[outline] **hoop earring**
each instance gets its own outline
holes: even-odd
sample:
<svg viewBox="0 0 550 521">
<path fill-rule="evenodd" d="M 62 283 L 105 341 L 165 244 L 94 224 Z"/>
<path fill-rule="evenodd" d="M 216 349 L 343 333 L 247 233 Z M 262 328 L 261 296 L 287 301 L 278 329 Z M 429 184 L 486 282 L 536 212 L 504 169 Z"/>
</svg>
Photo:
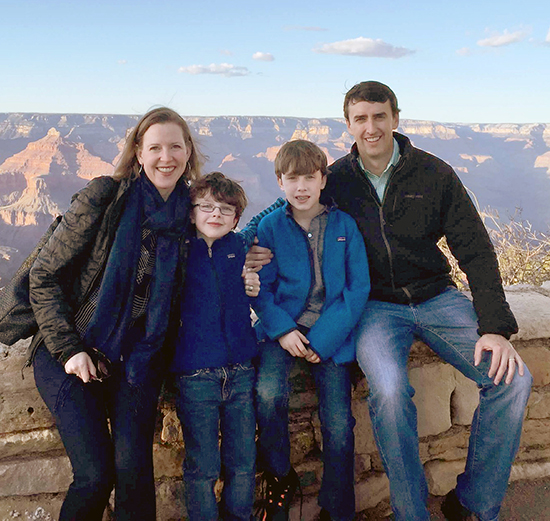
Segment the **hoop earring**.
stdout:
<svg viewBox="0 0 550 521">
<path fill-rule="evenodd" d="M 138 177 L 142 175 L 143 173 L 143 166 L 144 165 L 140 164 L 140 168 L 138 172 Z"/>
</svg>

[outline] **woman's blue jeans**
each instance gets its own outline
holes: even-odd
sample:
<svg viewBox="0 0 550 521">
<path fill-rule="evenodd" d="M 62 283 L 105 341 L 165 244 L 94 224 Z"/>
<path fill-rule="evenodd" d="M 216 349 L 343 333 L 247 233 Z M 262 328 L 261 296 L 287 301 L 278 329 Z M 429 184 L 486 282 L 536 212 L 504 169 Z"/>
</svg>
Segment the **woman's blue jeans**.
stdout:
<svg viewBox="0 0 550 521">
<path fill-rule="evenodd" d="M 429 520 L 429 514 L 426 507 L 427 485 L 419 455 L 416 408 L 412 400 L 414 390 L 409 383 L 407 369 L 410 348 L 415 338 L 422 340 L 438 355 L 476 383 L 480 390 L 480 402 L 473 419 L 465 471 L 459 476 L 456 491 L 461 503 L 484 521 L 496 521 L 505 494 L 512 463 L 518 449 L 524 413 L 532 382 L 532 378 L 527 368 L 523 377 L 516 373 L 509 386 L 502 381 L 497 387 L 487 375 L 492 354 L 485 352 L 481 364 L 474 367 L 474 348 L 479 337 L 477 333 L 477 316 L 469 299 L 454 288 L 449 288 L 440 295 L 417 305 L 403 305 L 370 300 L 358 325 L 357 354 L 359 364 L 366 376 L 369 386 L 369 405 L 375 438 L 390 483 L 391 501 L 396 520 L 408 521 Z"/>
<path fill-rule="evenodd" d="M 114 366 L 112 376 L 103 382 L 93 382 L 85 384 L 76 376 L 66 374 L 63 366 L 52 357 L 43 344 L 37 351 L 33 363 L 35 381 L 40 394 L 53 415 L 54 419 L 73 469 L 73 481 L 69 488 L 60 513 L 60 521 L 101 521 L 114 484 L 115 487 L 115 514 L 117 521 L 156 521 L 152 449 L 158 399 L 161 381 L 157 367 L 152 367 L 143 383 L 139 385 L 132 385 L 127 382 L 121 367 Z"/>
<path fill-rule="evenodd" d="M 336 365 L 331 361 L 308 365 L 315 380 L 319 402 L 319 413 L 323 442 L 323 475 L 319 498 L 319 505 L 328 511 L 333 520 L 352 520 L 355 512 L 354 479 L 354 437 L 353 430 L 355 423 L 351 410 L 351 385 L 349 365 Z M 260 347 L 260 355 L 256 387 L 257 417 L 259 432 L 258 445 L 258 464 L 261 469 L 279 477 L 285 476 L 290 469 L 289 405 L 290 385 L 289 378 L 295 359 L 276 342 L 261 342 Z"/>
<path fill-rule="evenodd" d="M 178 392 L 176 404 L 178 416 L 182 425 L 185 448 L 185 460 L 183 465 L 187 513 L 190 521 L 214 521 L 219 517 L 229 521 L 249 521 L 252 515 L 255 484 L 255 437 L 256 425 L 253 396 L 256 369 L 249 363 L 219 368 L 198 370 L 189 374 L 179 375 L 176 381 Z M 213 487 L 221 473 L 225 479 L 219 511 Z"/>
</svg>

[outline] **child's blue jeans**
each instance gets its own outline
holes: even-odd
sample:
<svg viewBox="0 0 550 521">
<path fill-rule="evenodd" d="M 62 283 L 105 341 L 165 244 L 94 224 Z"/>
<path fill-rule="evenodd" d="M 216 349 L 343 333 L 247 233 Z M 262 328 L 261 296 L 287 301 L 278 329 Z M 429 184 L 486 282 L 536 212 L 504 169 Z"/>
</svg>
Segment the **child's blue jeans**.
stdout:
<svg viewBox="0 0 550 521">
<path fill-rule="evenodd" d="M 255 370 L 251 363 L 209 369 L 204 369 L 177 376 L 178 395 L 176 404 L 178 416 L 182 425 L 186 453 L 183 467 L 187 513 L 190 521 L 204 521 L 217 520 L 219 516 L 226 520 L 250 520 L 252 515 L 255 483 L 255 432 L 256 426 L 253 397 Z M 213 488 L 223 469 L 224 484 L 219 511 Z M 221 448 L 218 440 L 221 430 Z"/>
<path fill-rule="evenodd" d="M 331 361 L 316 364 L 308 363 L 316 384 L 323 442 L 323 475 L 321 489 L 319 495 L 319 505 L 328 511 L 333 520 L 352 520 L 355 512 L 354 479 L 354 437 L 353 430 L 355 423 L 351 410 L 351 385 L 349 365 L 336 365 Z M 257 418 L 259 430 L 258 449 L 258 463 L 262 470 L 267 471 L 278 477 L 286 476 L 290 469 L 289 406 L 290 383 L 289 378 L 295 359 L 276 342 L 262 342 L 260 346 L 260 354 L 256 387 L 257 411 Z"/>
</svg>

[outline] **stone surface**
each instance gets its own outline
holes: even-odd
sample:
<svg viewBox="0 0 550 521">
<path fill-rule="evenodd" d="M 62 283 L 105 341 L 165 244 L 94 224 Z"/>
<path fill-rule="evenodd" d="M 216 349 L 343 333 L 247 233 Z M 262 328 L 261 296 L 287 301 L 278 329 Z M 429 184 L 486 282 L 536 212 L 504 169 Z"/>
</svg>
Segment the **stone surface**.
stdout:
<svg viewBox="0 0 550 521">
<path fill-rule="evenodd" d="M 27 456 L 31 453 L 47 452 L 53 450 L 59 450 L 63 449 L 63 444 L 56 428 L 17 433 L 4 435 L 0 435 L 0 460 L 7 458 L 11 458 L 19 456 Z"/>
<path fill-rule="evenodd" d="M 56 521 L 64 498 L 64 494 L 58 494 L 56 495 L 50 495 L 28 496 L 5 498 L 0 498 L 0 521 Z"/>
<path fill-rule="evenodd" d="M 168 477 L 173 478 L 181 478 L 182 474 L 182 465 L 184 457 L 184 450 L 177 446 L 156 443 L 153 447 L 154 473 L 156 479 Z"/>
<path fill-rule="evenodd" d="M 445 495 L 456 486 L 456 477 L 464 470 L 465 464 L 465 460 L 453 461 L 434 460 L 427 463 L 424 466 L 429 492 L 434 495 L 441 496 Z"/>
<path fill-rule="evenodd" d="M 546 419 L 550 418 L 550 392 L 546 389 L 542 390 L 532 390 L 530 398 L 528 404 L 528 410 L 527 417 L 530 419 Z"/>
<path fill-rule="evenodd" d="M 175 410 L 167 411 L 166 412 L 163 417 L 163 421 L 161 435 L 161 439 L 163 442 L 170 443 L 183 442 L 183 437 L 181 425 Z"/>
<path fill-rule="evenodd" d="M 454 370 L 450 365 L 442 363 L 434 363 L 425 366 L 414 368 L 409 371 L 409 380 L 415 391 L 415 395 L 413 399 L 418 411 L 418 433 L 420 437 L 438 434 L 447 430 L 451 427 L 450 406 L 450 397 L 456 385 Z"/>
<path fill-rule="evenodd" d="M 57 457 L 48 457 L 30 460 L 14 460 L 0 464 L 0 497 L 21 496 L 48 493 L 65 492 L 72 481 L 72 473 L 69 461 L 66 456 L 59 456 Z"/>
<path fill-rule="evenodd" d="M 451 460 L 466 459 L 469 436 L 469 430 L 461 427 L 455 427 L 448 431 L 441 436 L 428 438 L 421 441 L 420 446 L 420 451 L 421 461 L 424 462 L 435 459 L 444 460 Z"/>
<path fill-rule="evenodd" d="M 541 338 L 550 338 L 550 297 L 536 288 L 511 286 L 506 288 L 506 297 L 515 316 L 519 325 L 519 333 L 513 336 L 510 340 L 529 340 Z"/>
<path fill-rule="evenodd" d="M 27 431 L 40 428 L 51 428 L 54 424 L 51 414 L 36 390 L 26 390 L 17 392 L 4 394 L 0 395 L 0 434 L 14 433 L 20 431 Z"/>
<path fill-rule="evenodd" d="M 352 401 L 352 412 L 356 422 L 354 430 L 355 436 L 355 452 L 361 454 L 368 454 L 376 451 L 376 445 L 372 428 L 369 411 L 368 404 L 365 399 Z"/>
<path fill-rule="evenodd" d="M 527 347 L 520 350 L 520 354 L 522 358 L 527 365 L 533 377 L 533 386 L 544 386 L 550 384 L 550 349 L 543 346 L 539 346 L 535 347 Z"/>
<path fill-rule="evenodd" d="M 524 422 L 521 439 L 521 445 L 527 448 L 532 447 L 540 448 L 549 444 L 550 422 L 549 420 L 528 420 Z"/>
<path fill-rule="evenodd" d="M 382 473 L 373 473 L 364 480 L 357 484 L 355 488 L 356 502 L 356 513 L 370 508 L 374 508 L 380 502 L 389 497 L 389 481 L 386 475 Z"/>
<path fill-rule="evenodd" d="M 455 369 L 454 374 L 456 382 L 456 386 L 451 396 L 451 417 L 453 425 L 470 425 L 475 410 L 479 402 L 479 391 L 477 385 L 471 380 Z"/>
<path fill-rule="evenodd" d="M 522 479 L 536 479 L 550 476 L 550 461 L 537 462 L 521 463 L 513 465 L 510 477 L 510 481 L 516 481 Z"/>
<path fill-rule="evenodd" d="M 168 480 L 157 483 L 156 488 L 157 514 L 157 521 L 179 521 L 186 518 L 187 513 L 185 507 L 183 485 L 182 480 Z"/>
</svg>

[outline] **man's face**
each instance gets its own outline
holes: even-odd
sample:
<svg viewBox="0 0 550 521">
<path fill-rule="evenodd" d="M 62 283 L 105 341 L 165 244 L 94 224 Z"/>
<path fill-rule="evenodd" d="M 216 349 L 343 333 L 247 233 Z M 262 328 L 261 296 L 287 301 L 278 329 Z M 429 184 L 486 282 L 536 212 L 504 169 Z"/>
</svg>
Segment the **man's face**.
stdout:
<svg viewBox="0 0 550 521">
<path fill-rule="evenodd" d="M 376 161 L 382 159 L 390 159 L 393 149 L 393 130 L 397 129 L 399 122 L 398 114 L 393 116 L 389 100 L 383 103 L 377 102 L 360 101 L 355 103 L 350 103 L 348 107 L 348 120 L 346 120 L 347 127 L 350 134 L 354 137 L 357 144 L 359 153 L 362 159 Z"/>
</svg>

